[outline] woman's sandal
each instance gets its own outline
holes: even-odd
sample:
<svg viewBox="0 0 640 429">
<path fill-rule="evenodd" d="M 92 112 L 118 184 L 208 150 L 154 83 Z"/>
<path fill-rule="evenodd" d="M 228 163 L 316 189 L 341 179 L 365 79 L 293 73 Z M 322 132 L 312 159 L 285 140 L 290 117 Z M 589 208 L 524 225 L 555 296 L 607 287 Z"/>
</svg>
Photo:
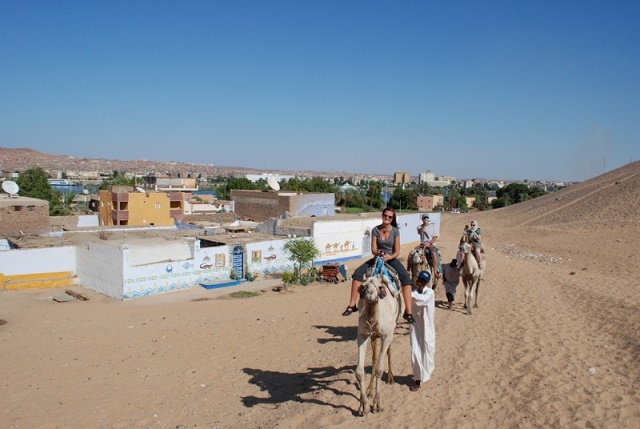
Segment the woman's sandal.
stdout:
<svg viewBox="0 0 640 429">
<path fill-rule="evenodd" d="M 421 386 L 420 385 L 420 381 L 417 381 L 416 379 L 414 386 L 413 384 L 410 388 L 410 391 L 415 392 L 419 390 Z"/>
<path fill-rule="evenodd" d="M 346 310 L 342 313 L 342 316 L 348 316 L 352 314 L 354 312 L 358 311 L 358 309 L 355 305 L 353 306 L 347 306 Z"/>
<path fill-rule="evenodd" d="M 410 324 L 414 324 L 415 322 L 415 320 L 412 314 L 408 314 L 406 312 L 403 316 L 406 321 Z"/>
</svg>

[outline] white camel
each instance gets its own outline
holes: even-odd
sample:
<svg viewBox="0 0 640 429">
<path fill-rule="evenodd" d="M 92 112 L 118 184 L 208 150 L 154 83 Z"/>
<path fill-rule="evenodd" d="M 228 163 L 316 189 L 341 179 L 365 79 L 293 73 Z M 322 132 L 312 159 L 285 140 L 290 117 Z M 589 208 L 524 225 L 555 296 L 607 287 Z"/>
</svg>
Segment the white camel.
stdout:
<svg viewBox="0 0 640 429">
<path fill-rule="evenodd" d="M 485 254 L 482 253 L 482 268 L 481 270 L 475 257 L 471 251 L 471 244 L 464 242 L 460 244 L 460 251 L 463 256 L 464 260 L 462 267 L 462 278 L 465 288 L 465 306 L 467 315 L 472 315 L 471 304 L 473 300 L 474 303 L 473 308 L 478 308 L 477 300 L 478 300 L 479 289 L 486 265 Z"/>
<path fill-rule="evenodd" d="M 370 411 L 369 398 L 373 397 L 372 412 L 378 412 L 384 411 L 380 405 L 380 382 L 384 369 L 384 359 L 386 355 L 388 362 L 388 383 L 393 383 L 393 374 L 391 368 L 391 357 L 390 348 L 398 318 L 402 309 L 400 293 L 389 287 L 389 279 L 384 275 L 380 274 L 366 278 L 362 285 L 362 294 L 359 302 L 360 312 L 357 340 L 358 346 L 358 361 L 356 371 L 356 377 L 360 391 L 360 407 L 358 412 L 361 416 L 366 414 Z M 369 388 L 365 391 L 364 382 L 364 371 L 366 350 L 369 340 L 371 340 L 373 352 L 372 374 Z M 388 294 L 384 298 L 380 297 Z"/>
</svg>

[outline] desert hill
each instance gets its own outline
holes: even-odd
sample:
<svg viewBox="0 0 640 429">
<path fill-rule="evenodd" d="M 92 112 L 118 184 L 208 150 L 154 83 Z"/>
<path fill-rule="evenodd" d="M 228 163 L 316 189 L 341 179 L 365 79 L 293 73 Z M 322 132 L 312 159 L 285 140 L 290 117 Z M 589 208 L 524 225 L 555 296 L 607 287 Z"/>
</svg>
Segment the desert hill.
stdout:
<svg viewBox="0 0 640 429">
<path fill-rule="evenodd" d="M 548 226 L 561 224 L 567 227 L 583 228 L 586 223 L 591 226 L 596 224 L 606 227 L 614 223 L 621 225 L 639 222 L 640 206 L 640 160 L 588 180 L 532 200 L 500 209 L 491 214 L 502 217 L 502 223 L 507 226 L 544 225 Z"/>
</svg>

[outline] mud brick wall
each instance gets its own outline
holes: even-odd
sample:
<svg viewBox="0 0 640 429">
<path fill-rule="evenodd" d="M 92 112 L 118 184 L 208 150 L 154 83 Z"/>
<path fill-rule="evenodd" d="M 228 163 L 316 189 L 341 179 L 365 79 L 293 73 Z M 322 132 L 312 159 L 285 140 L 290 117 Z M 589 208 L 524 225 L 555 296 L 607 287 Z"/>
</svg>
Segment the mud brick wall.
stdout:
<svg viewBox="0 0 640 429">
<path fill-rule="evenodd" d="M 286 211 L 291 216 L 319 216 L 328 215 L 333 216 L 335 213 L 335 195 L 330 193 L 267 192 L 238 190 L 231 190 L 231 199 L 235 204 L 235 213 L 241 216 L 245 216 L 259 222 L 272 218 L 281 218 Z"/>
<path fill-rule="evenodd" d="M 48 204 L 44 205 L 23 205 L 17 204 L 15 205 L 2 205 L 0 208 L 0 236 L 4 236 L 8 237 L 26 235 L 40 235 L 50 233 Z"/>
<path fill-rule="evenodd" d="M 231 199 L 235 205 L 235 211 L 238 215 L 247 217 L 259 222 L 272 218 L 278 218 L 286 211 L 288 211 L 288 199 L 281 198 L 278 193 L 270 192 L 231 190 Z"/>
</svg>

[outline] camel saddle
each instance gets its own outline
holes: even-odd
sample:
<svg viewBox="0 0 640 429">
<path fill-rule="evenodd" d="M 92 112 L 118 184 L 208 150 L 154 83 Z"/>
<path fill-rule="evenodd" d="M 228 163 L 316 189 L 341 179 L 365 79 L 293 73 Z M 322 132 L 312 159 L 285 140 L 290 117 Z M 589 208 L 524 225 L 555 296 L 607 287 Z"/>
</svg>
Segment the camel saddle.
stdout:
<svg viewBox="0 0 640 429">
<path fill-rule="evenodd" d="M 395 288 L 397 293 L 400 289 L 400 281 L 399 276 L 396 270 L 385 262 L 380 258 L 380 257 L 376 258 L 376 263 L 368 268 L 365 274 L 365 277 L 369 277 L 374 276 L 379 274 L 383 275 L 387 275 L 390 280 L 390 284 L 392 284 Z"/>
</svg>

